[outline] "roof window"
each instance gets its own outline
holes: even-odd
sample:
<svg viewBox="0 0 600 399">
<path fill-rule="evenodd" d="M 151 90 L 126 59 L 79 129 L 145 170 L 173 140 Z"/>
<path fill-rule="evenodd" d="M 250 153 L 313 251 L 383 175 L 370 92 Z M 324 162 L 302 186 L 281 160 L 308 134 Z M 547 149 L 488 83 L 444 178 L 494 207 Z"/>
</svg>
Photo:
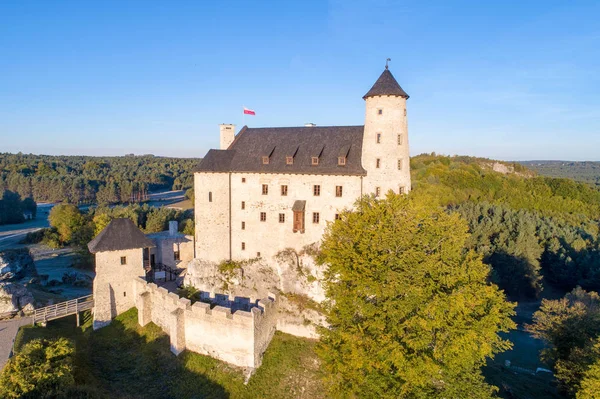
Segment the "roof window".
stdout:
<svg viewBox="0 0 600 399">
<path fill-rule="evenodd" d="M 319 163 L 319 157 L 311 157 L 311 165 L 318 165 Z"/>
<path fill-rule="evenodd" d="M 262 156 L 262 163 L 266 165 L 267 164 L 269 164 L 269 156 Z"/>
</svg>

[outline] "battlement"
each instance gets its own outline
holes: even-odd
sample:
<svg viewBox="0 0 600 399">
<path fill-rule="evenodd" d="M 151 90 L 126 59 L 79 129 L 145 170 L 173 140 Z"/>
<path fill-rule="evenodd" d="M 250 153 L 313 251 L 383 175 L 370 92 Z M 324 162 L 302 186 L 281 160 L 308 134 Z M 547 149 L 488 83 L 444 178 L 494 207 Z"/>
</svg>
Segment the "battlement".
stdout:
<svg viewBox="0 0 600 399">
<path fill-rule="evenodd" d="M 187 349 L 203 354 L 209 355 L 239 366 L 255 368 L 262 362 L 262 356 L 272 337 L 276 326 L 277 305 L 276 296 L 270 293 L 268 298 L 259 299 L 232 297 L 223 294 L 203 292 L 200 296 L 201 300 L 192 304 L 191 301 L 152 283 L 148 283 L 142 278 L 136 278 L 132 281 L 136 307 L 138 307 L 138 322 L 142 326 L 152 322 L 159 326 L 170 336 L 172 353 L 178 354 Z"/>
</svg>

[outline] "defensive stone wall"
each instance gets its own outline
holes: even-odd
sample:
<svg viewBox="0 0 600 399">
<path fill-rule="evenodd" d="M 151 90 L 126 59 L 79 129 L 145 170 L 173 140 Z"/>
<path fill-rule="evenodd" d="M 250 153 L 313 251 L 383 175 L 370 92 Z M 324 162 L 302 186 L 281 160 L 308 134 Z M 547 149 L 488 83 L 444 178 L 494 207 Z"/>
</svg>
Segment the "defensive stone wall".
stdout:
<svg viewBox="0 0 600 399">
<path fill-rule="evenodd" d="M 213 306 L 209 303 L 197 302 L 192 305 L 191 301 L 137 277 L 133 282 L 136 307 L 138 311 L 139 324 L 143 326 L 150 322 L 157 324 L 170 336 L 171 351 L 177 355 L 186 349 L 216 358 L 240 367 L 253 368 L 259 367 L 262 361 L 262 357 L 272 338 L 276 328 L 277 319 L 276 300 L 273 295 L 249 305 L 251 311 L 235 310 L 235 307 Z"/>
</svg>

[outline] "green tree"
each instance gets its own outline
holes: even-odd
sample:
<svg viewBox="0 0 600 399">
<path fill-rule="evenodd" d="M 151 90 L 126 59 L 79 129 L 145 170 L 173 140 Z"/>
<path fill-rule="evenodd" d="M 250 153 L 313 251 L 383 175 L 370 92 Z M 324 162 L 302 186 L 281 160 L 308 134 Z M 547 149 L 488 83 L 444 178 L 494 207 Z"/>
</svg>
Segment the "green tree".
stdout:
<svg viewBox="0 0 600 399">
<path fill-rule="evenodd" d="M 600 399 L 600 340 L 597 340 L 593 349 L 593 353 L 596 360 L 585 372 L 581 381 L 580 388 L 576 395 L 576 399 Z"/>
<path fill-rule="evenodd" d="M 74 345 L 64 337 L 56 340 L 35 339 L 26 344 L 6 365 L 0 376 L 0 397 L 5 398 L 53 398 L 61 394 L 67 389 L 74 385 L 73 366 Z"/>
<path fill-rule="evenodd" d="M 83 227 L 85 223 L 85 219 L 76 206 L 69 204 L 58 204 L 52 208 L 48 217 L 50 225 L 56 229 L 59 235 L 60 241 L 65 244 L 70 243 L 74 234 Z"/>
<path fill-rule="evenodd" d="M 516 327 L 509 317 L 514 314 L 514 304 L 507 302 L 497 287 L 488 283 L 489 269 L 477 254 L 464 248 L 468 236 L 466 223 L 456 214 L 449 214 L 438 208 L 423 207 L 412 198 L 390 194 L 383 201 L 368 197 L 358 201 L 356 211 L 343 213 L 341 219 L 330 225 L 325 233 L 319 261 L 328 265 L 325 277 L 327 319 L 330 326 L 321 330 L 322 335 L 319 352 L 329 376 L 328 380 L 333 396 L 372 398 L 490 397 L 496 388 L 484 383 L 480 368 L 488 358 L 511 347 L 511 343 L 497 335 Z"/>
<path fill-rule="evenodd" d="M 554 365 L 558 382 L 559 381 L 561 390 L 571 395 L 575 394 L 586 370 L 595 359 L 593 348 L 594 342 L 600 334 L 600 296 L 595 292 L 587 292 L 579 287 L 559 300 L 543 300 L 540 308 L 533 316 L 533 324 L 525 326 L 534 337 L 544 340 L 549 346 L 541 352 L 542 359 Z"/>
</svg>

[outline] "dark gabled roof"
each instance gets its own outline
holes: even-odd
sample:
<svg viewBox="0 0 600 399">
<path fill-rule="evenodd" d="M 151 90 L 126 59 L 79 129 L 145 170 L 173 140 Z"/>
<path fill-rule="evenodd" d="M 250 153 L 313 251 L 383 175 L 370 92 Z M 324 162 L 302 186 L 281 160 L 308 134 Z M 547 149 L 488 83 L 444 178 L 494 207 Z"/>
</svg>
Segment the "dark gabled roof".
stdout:
<svg viewBox="0 0 600 399">
<path fill-rule="evenodd" d="M 390 71 L 386 68 L 372 87 L 363 97 L 363 99 L 374 96 L 381 96 L 386 95 L 399 96 L 408 99 L 409 95 L 402 89 Z"/>
<path fill-rule="evenodd" d="M 330 126 L 320 127 L 243 128 L 227 150 L 210 150 L 193 172 L 244 172 L 267 173 L 316 174 L 339 175 L 367 175 L 361 163 L 364 126 Z M 346 162 L 345 166 L 338 165 L 338 157 L 346 155 Z M 286 165 L 286 156 L 294 156 L 293 165 Z M 311 157 L 319 157 L 318 165 L 312 165 Z M 263 164 L 262 156 L 269 156 L 269 164 Z"/>
<path fill-rule="evenodd" d="M 142 248 L 155 247 L 153 241 L 146 237 L 129 218 L 118 218 L 112 220 L 93 240 L 88 243 L 88 248 L 91 253 Z"/>
</svg>

